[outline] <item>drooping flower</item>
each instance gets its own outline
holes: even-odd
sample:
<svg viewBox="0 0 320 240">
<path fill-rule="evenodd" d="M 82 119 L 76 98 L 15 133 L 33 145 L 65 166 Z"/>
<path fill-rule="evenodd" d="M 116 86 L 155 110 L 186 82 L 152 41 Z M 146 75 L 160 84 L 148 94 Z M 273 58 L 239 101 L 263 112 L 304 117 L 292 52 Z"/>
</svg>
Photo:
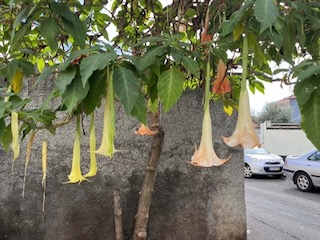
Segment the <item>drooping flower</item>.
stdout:
<svg viewBox="0 0 320 240">
<path fill-rule="evenodd" d="M 195 151 L 191 159 L 191 164 L 197 166 L 206 167 L 219 166 L 230 160 L 231 156 L 228 157 L 224 159 L 220 159 L 216 154 L 213 147 L 212 132 L 212 127 L 211 118 L 210 114 L 209 107 L 206 107 L 203 119 L 202 133 L 200 145 L 198 149 L 195 146 Z"/>
<path fill-rule="evenodd" d="M 47 141 L 45 140 L 43 140 L 42 145 L 42 186 L 44 190 L 45 190 L 47 169 Z"/>
<path fill-rule="evenodd" d="M 77 120 L 76 134 L 73 149 L 73 155 L 71 171 L 69 175 L 68 174 L 69 181 L 66 183 L 80 183 L 85 180 L 87 180 L 82 174 L 80 164 L 81 158 L 80 137 L 81 139 L 80 134 L 81 134 L 80 129 L 80 118 L 78 115 Z"/>
<path fill-rule="evenodd" d="M 242 65 L 243 70 L 242 75 L 240 95 L 239 102 L 239 110 L 238 117 L 235 129 L 231 137 L 223 137 L 224 142 L 231 147 L 235 147 L 240 145 L 244 148 L 253 148 L 260 145 L 259 139 L 257 135 L 253 126 L 250 112 L 250 108 L 249 97 L 247 88 L 246 83 L 247 79 L 248 57 L 248 39 L 246 34 L 243 39 Z"/>
<path fill-rule="evenodd" d="M 116 151 L 117 151 L 114 146 L 115 128 L 115 122 L 114 101 L 113 80 L 112 70 L 111 72 L 108 76 L 107 81 L 106 102 L 105 106 L 103 119 L 104 123 L 103 124 L 102 141 L 99 149 L 94 152 L 98 154 L 111 158 Z"/>
<path fill-rule="evenodd" d="M 27 144 L 26 155 L 25 164 L 24 175 L 23 184 L 22 197 L 24 197 L 25 191 L 25 187 L 27 172 L 28 165 L 31 157 L 32 147 L 35 137 L 35 136 L 37 132 L 38 131 L 34 130 L 33 131 L 30 136 L 29 140 Z"/>
<path fill-rule="evenodd" d="M 12 141 L 11 145 L 14 155 L 14 160 L 15 160 L 19 157 L 20 151 L 19 134 L 19 126 L 18 113 L 14 111 L 12 111 L 11 114 L 11 125 Z"/>
<path fill-rule="evenodd" d="M 114 101 L 114 97 L 113 80 L 112 71 L 108 75 L 107 82 L 106 99 L 104 115 L 104 119 L 103 132 L 102 141 L 101 145 L 99 149 L 94 152 L 98 154 L 109 157 L 111 158 L 116 151 L 117 151 L 114 146 L 115 128 L 115 118 Z"/>
<path fill-rule="evenodd" d="M 84 176 L 87 177 L 91 177 L 96 175 L 97 171 L 97 165 L 95 149 L 96 149 L 96 139 L 95 134 L 94 117 L 94 112 L 89 116 L 91 116 L 90 127 L 90 164 L 89 172 Z"/>
<path fill-rule="evenodd" d="M 245 90 L 240 92 L 239 110 L 238 117 L 235 130 L 234 131 L 231 137 L 223 137 L 224 142 L 231 147 L 235 147 L 239 145 L 240 145 L 244 148 L 253 148 L 260 145 L 259 139 L 254 128 L 251 117 L 250 110 L 248 90 L 245 87 Z"/>
<path fill-rule="evenodd" d="M 226 74 L 227 69 L 225 64 L 224 63 L 221 59 L 219 59 L 218 68 L 216 78 L 213 84 L 212 92 L 216 94 L 218 93 L 223 94 L 231 92 L 231 86 Z"/>
<path fill-rule="evenodd" d="M 159 132 L 157 131 L 153 131 L 147 126 L 141 123 L 141 125 L 139 129 L 135 131 L 135 134 L 143 136 L 144 135 L 153 136 L 157 134 Z"/>
<path fill-rule="evenodd" d="M 204 112 L 201 141 L 198 150 L 195 146 L 195 151 L 191 159 L 191 164 L 196 166 L 205 167 L 219 166 L 231 159 L 231 155 L 224 159 L 220 159 L 216 154 L 213 147 L 212 130 L 212 125 L 209 106 L 209 102 L 210 76 L 210 63 L 208 58 L 207 66 L 205 84 L 205 93 Z"/>
</svg>

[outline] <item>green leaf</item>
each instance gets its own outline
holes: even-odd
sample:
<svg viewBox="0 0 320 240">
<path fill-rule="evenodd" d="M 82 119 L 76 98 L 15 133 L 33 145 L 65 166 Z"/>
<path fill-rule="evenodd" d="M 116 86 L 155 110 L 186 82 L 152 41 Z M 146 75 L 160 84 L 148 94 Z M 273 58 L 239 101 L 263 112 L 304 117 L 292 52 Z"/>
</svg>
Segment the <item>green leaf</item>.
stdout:
<svg viewBox="0 0 320 240">
<path fill-rule="evenodd" d="M 86 30 L 82 22 L 78 23 L 73 23 L 63 18 L 62 17 L 62 22 L 65 29 L 65 30 L 73 36 L 80 47 L 80 48 L 84 48 L 85 46 L 86 34 Z"/>
<path fill-rule="evenodd" d="M 110 61 L 114 61 L 116 59 L 117 55 L 114 51 L 109 53 L 94 54 L 87 57 L 83 59 L 82 60 L 80 64 L 80 72 L 83 86 L 85 86 L 88 80 L 95 70 L 101 70 L 105 68 L 109 63 Z"/>
<path fill-rule="evenodd" d="M 7 64 L 5 68 L 2 69 L 2 71 L 4 75 L 7 79 L 10 83 L 11 82 L 13 78 L 16 73 L 16 72 L 19 67 L 18 62 L 17 60 L 13 60 L 11 61 Z"/>
<path fill-rule="evenodd" d="M 106 81 L 107 77 L 105 69 L 104 71 L 96 70 L 91 76 L 88 81 L 90 87 L 89 91 L 87 95 L 84 99 L 83 102 L 84 108 L 84 112 L 88 115 L 94 111 L 97 106 L 98 108 L 101 104 L 101 100 L 102 100 L 106 90 Z"/>
<path fill-rule="evenodd" d="M 4 114 L 5 110 L 5 108 L 6 104 L 4 102 L 0 102 L 0 118 L 1 120 Z"/>
<path fill-rule="evenodd" d="M 67 108 L 67 112 L 70 113 L 76 108 L 80 101 L 84 99 L 86 96 L 89 90 L 89 84 L 88 84 L 84 87 L 83 88 L 80 74 L 76 74 L 76 76 L 75 78 L 70 85 L 67 86 L 66 90 L 62 95 L 62 100 L 65 105 Z"/>
<path fill-rule="evenodd" d="M 57 39 L 58 35 L 60 32 L 57 22 L 56 22 L 55 18 L 48 18 L 42 22 L 40 26 L 40 31 L 43 36 L 46 40 L 49 46 L 54 53 L 57 50 L 58 46 L 58 41 Z"/>
<path fill-rule="evenodd" d="M 1 144 L 2 140 L 6 127 L 5 120 L 2 118 L 0 118 L 0 142 Z"/>
<path fill-rule="evenodd" d="M 2 144 L 5 150 L 8 151 L 10 145 L 12 141 L 11 124 L 10 124 L 6 127 L 5 128 L 3 132 L 1 142 L 2 140 Z"/>
<path fill-rule="evenodd" d="M 189 57 L 184 56 L 182 60 L 184 67 L 196 77 L 199 78 L 200 76 L 200 71 L 198 63 L 193 59 Z"/>
<path fill-rule="evenodd" d="M 162 73 L 160 77 L 157 85 L 159 94 L 161 101 L 163 104 L 164 110 L 167 112 L 177 101 L 180 97 L 183 91 L 183 87 L 185 79 L 184 75 L 181 73 L 177 67 L 172 67 L 172 68 Z"/>
<path fill-rule="evenodd" d="M 140 89 L 139 81 L 136 77 L 134 73 L 130 70 L 122 67 L 119 67 L 115 69 L 114 74 L 114 88 L 116 96 L 120 99 L 122 103 L 127 114 L 130 114 L 132 110 L 139 95 Z"/>
<path fill-rule="evenodd" d="M 320 88 L 316 89 L 318 90 L 313 91 L 313 92 L 307 102 L 300 108 L 302 117 L 301 122 L 301 127 L 305 132 L 308 138 L 314 145 L 317 149 L 320 149 L 320 120 L 319 122 L 320 116 Z"/>
<path fill-rule="evenodd" d="M 34 87 L 38 86 L 41 82 L 48 78 L 57 68 L 57 65 L 54 65 L 50 66 L 44 69 L 40 75 L 37 79 L 34 85 Z"/>
<path fill-rule="evenodd" d="M 320 66 L 318 65 L 311 65 L 313 66 L 309 66 L 306 70 L 301 71 L 298 77 L 300 79 L 298 80 L 303 80 L 312 76 L 312 75 L 320 73 Z"/>
<path fill-rule="evenodd" d="M 18 31 L 13 34 L 12 33 L 11 42 L 11 49 L 14 49 L 15 45 L 22 40 L 22 39 L 26 34 L 27 31 L 30 30 L 31 24 L 30 22 L 26 23 L 18 30 Z"/>
<path fill-rule="evenodd" d="M 154 63 L 155 59 L 156 56 L 160 56 L 164 54 L 166 50 L 166 47 L 164 46 L 153 46 L 148 49 L 148 50 L 141 58 L 138 64 L 138 69 L 142 71 L 143 70 L 150 66 Z"/>
<path fill-rule="evenodd" d="M 139 92 L 139 93 L 138 97 L 130 114 L 138 119 L 140 123 L 147 125 L 147 109 L 144 96 L 142 92 Z"/>
<path fill-rule="evenodd" d="M 72 12 L 71 11 L 66 4 L 62 3 L 52 2 L 50 5 L 51 9 L 58 15 L 62 17 L 61 19 L 65 30 L 73 36 L 81 48 L 84 48 L 85 44 L 86 36 L 86 28 L 85 26 L 77 16 Z"/>
<path fill-rule="evenodd" d="M 261 23 L 260 28 L 260 33 L 261 33 L 266 29 L 271 26 L 275 22 L 279 15 L 279 12 L 277 7 L 273 0 L 256 0 L 255 5 L 254 14 L 257 20 Z"/>
<path fill-rule="evenodd" d="M 288 19 L 288 21 L 283 30 L 283 43 L 282 43 L 285 55 L 292 59 L 292 53 L 294 52 L 295 48 L 296 40 L 295 27 Z"/>
<path fill-rule="evenodd" d="M 294 88 L 294 93 L 297 98 L 298 103 L 301 109 L 307 102 L 308 102 L 311 95 L 315 90 L 315 89 L 319 87 L 319 80 L 316 76 L 312 76 L 312 77 L 301 81 L 299 80 L 296 84 Z"/>
<path fill-rule="evenodd" d="M 23 73 L 27 75 L 31 75 L 34 74 L 34 65 L 32 63 L 25 61 L 21 60 L 17 60 L 18 64 L 18 66 L 22 69 Z"/>
<path fill-rule="evenodd" d="M 57 89 L 61 92 L 61 94 L 65 92 L 66 91 L 66 87 L 70 84 L 71 84 L 72 80 L 75 78 L 76 74 L 76 68 L 72 67 L 69 68 L 65 70 L 60 72 L 57 77 L 56 81 L 56 85 Z"/>
<path fill-rule="evenodd" d="M 59 65 L 59 67 L 60 71 L 64 70 L 69 67 L 71 62 L 76 59 L 80 57 L 82 56 L 80 55 L 86 55 L 90 53 L 99 52 L 97 51 L 101 50 L 101 46 L 100 45 L 96 45 L 90 48 L 80 50 L 72 51 L 70 55 L 67 60 L 63 63 Z"/>
<path fill-rule="evenodd" d="M 229 19 L 223 23 L 222 32 L 223 30 L 223 36 L 225 36 L 232 32 L 234 32 L 233 31 L 235 27 L 240 21 L 245 14 L 248 8 L 252 6 L 255 0 L 246 0 L 245 2 L 239 10 L 233 13 Z"/>
<path fill-rule="evenodd" d="M 257 41 L 256 36 L 251 32 L 249 32 L 248 35 L 249 48 L 253 50 L 254 52 L 254 62 L 259 66 L 257 67 L 261 67 L 266 60 L 265 61 L 265 56 L 261 49 L 261 48 L 258 42 Z"/>
</svg>

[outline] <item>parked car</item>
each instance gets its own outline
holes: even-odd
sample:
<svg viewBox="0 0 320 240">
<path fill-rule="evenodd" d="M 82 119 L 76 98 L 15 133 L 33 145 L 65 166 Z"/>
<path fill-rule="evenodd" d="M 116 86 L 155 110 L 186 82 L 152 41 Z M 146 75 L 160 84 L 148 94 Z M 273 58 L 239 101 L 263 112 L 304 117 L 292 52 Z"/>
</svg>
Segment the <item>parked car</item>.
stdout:
<svg viewBox="0 0 320 240">
<path fill-rule="evenodd" d="M 244 152 L 244 175 L 246 178 L 250 178 L 254 175 L 272 175 L 276 177 L 281 178 L 283 175 L 283 171 L 284 163 L 283 159 L 279 156 L 274 154 L 269 153 L 268 151 L 263 148 L 254 148 L 252 149 L 245 149 Z"/>
<path fill-rule="evenodd" d="M 294 184 L 296 184 L 298 189 L 305 192 L 313 189 L 313 187 L 320 187 L 320 152 L 316 149 L 307 152 L 299 156 L 286 156 L 284 170 L 287 177 L 292 179 Z"/>
</svg>

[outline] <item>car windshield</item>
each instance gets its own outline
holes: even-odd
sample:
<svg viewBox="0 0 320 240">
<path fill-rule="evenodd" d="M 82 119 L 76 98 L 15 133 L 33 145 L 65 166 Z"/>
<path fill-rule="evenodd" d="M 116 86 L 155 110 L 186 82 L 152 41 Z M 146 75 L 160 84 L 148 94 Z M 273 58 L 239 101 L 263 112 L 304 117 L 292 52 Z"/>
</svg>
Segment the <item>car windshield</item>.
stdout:
<svg viewBox="0 0 320 240">
<path fill-rule="evenodd" d="M 265 149 L 261 148 L 255 148 L 253 149 L 245 149 L 244 152 L 246 154 L 254 154 L 265 155 L 269 154 Z"/>
</svg>

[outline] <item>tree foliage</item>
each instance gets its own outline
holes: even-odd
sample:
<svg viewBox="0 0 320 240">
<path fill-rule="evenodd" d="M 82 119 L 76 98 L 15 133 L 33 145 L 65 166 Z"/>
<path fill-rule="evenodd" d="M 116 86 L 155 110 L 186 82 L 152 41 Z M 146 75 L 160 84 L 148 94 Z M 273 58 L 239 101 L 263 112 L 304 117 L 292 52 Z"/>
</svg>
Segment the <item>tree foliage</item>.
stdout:
<svg viewBox="0 0 320 240">
<path fill-rule="evenodd" d="M 262 123 L 266 121 L 270 121 L 274 123 L 289 123 L 291 119 L 291 115 L 290 106 L 280 106 L 275 103 L 268 103 L 263 109 L 258 116 L 258 119 L 260 123 Z"/>
<path fill-rule="evenodd" d="M 240 66 L 242 46 L 242 37 L 245 33 L 249 41 L 248 67 L 249 73 L 248 81 L 251 90 L 263 91 L 263 81 L 269 81 L 275 73 L 284 72 L 283 82 L 286 83 L 297 77 L 298 82 L 294 88 L 302 114 L 302 126 L 315 146 L 320 147 L 320 122 L 316 120 L 320 113 L 318 105 L 319 94 L 320 52 L 319 48 L 320 26 L 320 5 L 319 1 L 289 0 L 203 1 L 175 0 L 165 7 L 159 0 L 148 1 L 124 0 L 103 1 L 91 0 L 55 1 L 51 0 L 41 1 L 34 0 L 18 1 L 3 1 L 1 6 L 0 27 L 0 72 L 1 80 L 0 103 L 0 144 L 7 149 L 11 141 L 11 130 L 9 119 L 13 111 L 18 113 L 20 122 L 19 131 L 24 138 L 31 130 L 46 129 L 53 133 L 64 121 L 57 112 L 64 112 L 72 118 L 83 113 L 89 115 L 99 106 L 106 93 L 105 78 L 107 69 L 113 69 L 114 87 L 116 97 L 120 100 L 127 114 L 137 117 L 140 122 L 146 123 L 147 109 L 159 100 L 165 111 L 169 111 L 179 98 L 189 81 L 202 81 L 205 67 L 205 55 L 209 52 L 207 44 L 212 44 L 211 55 L 212 76 L 220 58 L 226 63 L 233 88 L 233 93 L 213 97 L 224 102 L 225 107 L 237 107 L 240 85 L 238 76 L 232 75 Z M 53 79 L 54 88 L 42 105 L 35 109 L 31 109 L 28 104 L 32 99 L 25 98 L 19 93 L 26 88 L 28 78 L 35 79 L 29 89 L 36 91 L 37 87 Z M 202 44 L 200 40 L 200 34 L 203 30 L 207 8 L 209 13 L 207 34 L 213 37 L 210 43 Z M 272 71 L 269 66 L 270 60 L 279 64 L 284 61 L 291 64 L 291 68 Z M 49 108 L 47 103 L 53 99 L 60 101 L 60 106 L 54 109 Z M 311 132 L 309 121 L 314 123 Z"/>
</svg>

